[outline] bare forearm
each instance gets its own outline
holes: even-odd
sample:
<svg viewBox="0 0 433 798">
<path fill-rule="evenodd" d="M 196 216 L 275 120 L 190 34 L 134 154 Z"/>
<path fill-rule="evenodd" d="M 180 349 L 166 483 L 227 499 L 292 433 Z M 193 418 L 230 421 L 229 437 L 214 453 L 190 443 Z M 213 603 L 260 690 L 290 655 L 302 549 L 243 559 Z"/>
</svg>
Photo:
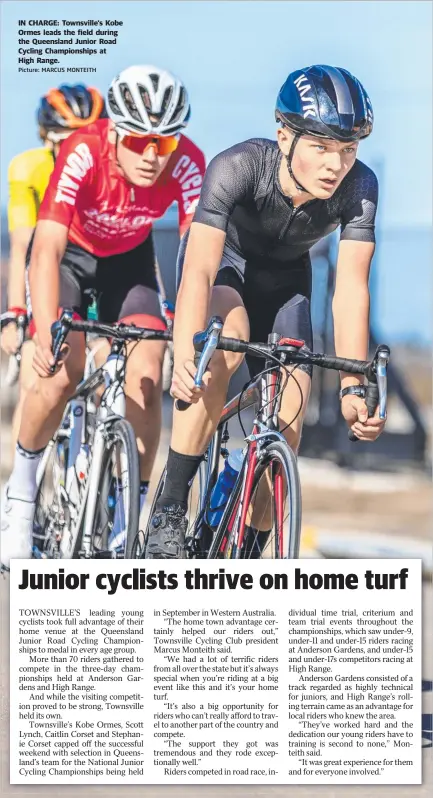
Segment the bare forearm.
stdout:
<svg viewBox="0 0 433 798">
<path fill-rule="evenodd" d="M 25 287 L 25 266 L 26 254 L 32 231 L 32 227 L 13 231 L 10 236 L 11 245 L 9 262 L 8 281 L 8 307 L 25 308 L 26 304 Z"/>
<path fill-rule="evenodd" d="M 334 323 L 334 335 L 336 356 L 364 360 L 368 358 L 369 326 L 369 318 L 370 300 L 368 286 L 362 287 L 357 286 L 356 290 L 350 291 L 345 290 L 335 293 L 332 306 Z M 362 376 L 357 377 L 356 375 L 341 373 L 342 387 L 364 381 Z"/>
<path fill-rule="evenodd" d="M 194 359 L 193 337 L 195 333 L 205 328 L 208 320 L 208 311 L 211 292 L 211 286 L 209 278 L 206 273 L 200 271 L 184 275 L 177 298 L 174 328 L 174 354 L 175 362 L 181 363 L 185 361 Z"/>
<path fill-rule="evenodd" d="M 48 254 L 38 251 L 32 257 L 29 272 L 29 281 L 33 316 L 40 343 L 44 346 L 49 346 L 51 341 L 50 326 L 57 319 L 59 302 L 59 266 L 52 254 Z"/>
</svg>

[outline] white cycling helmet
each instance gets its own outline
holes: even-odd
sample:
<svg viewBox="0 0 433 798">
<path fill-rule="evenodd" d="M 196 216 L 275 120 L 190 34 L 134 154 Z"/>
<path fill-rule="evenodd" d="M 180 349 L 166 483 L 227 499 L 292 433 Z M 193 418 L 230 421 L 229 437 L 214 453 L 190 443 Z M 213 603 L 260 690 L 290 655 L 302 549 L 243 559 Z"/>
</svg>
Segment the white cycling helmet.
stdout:
<svg viewBox="0 0 433 798">
<path fill-rule="evenodd" d="M 117 75 L 113 80 L 108 91 L 107 100 L 107 112 L 118 130 L 142 135 L 151 134 L 166 136 L 177 134 L 187 125 L 190 115 L 190 107 L 187 92 L 182 82 L 169 72 L 150 65 L 130 66 Z"/>
</svg>

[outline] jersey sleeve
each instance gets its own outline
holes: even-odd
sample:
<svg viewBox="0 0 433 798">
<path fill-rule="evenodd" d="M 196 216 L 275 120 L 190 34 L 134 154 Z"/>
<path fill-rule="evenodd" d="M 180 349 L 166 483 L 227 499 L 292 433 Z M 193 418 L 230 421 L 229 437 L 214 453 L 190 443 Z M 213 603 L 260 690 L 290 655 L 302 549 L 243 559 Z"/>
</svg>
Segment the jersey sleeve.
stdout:
<svg viewBox="0 0 433 798">
<path fill-rule="evenodd" d="M 358 165 L 363 168 L 358 170 L 358 174 L 349 182 L 346 190 L 341 218 L 341 229 L 340 240 L 351 240 L 375 243 L 375 220 L 378 201 L 378 182 L 375 173 L 363 164 Z"/>
<path fill-rule="evenodd" d="M 210 163 L 207 169 L 202 189 L 193 221 L 205 224 L 226 231 L 228 226 L 229 219 L 236 206 L 246 201 L 254 193 L 255 178 L 257 159 L 257 148 L 248 141 L 234 146 L 216 156 Z"/>
<path fill-rule="evenodd" d="M 182 148 L 178 155 L 177 161 L 173 169 L 172 176 L 174 188 L 173 199 L 178 203 L 179 229 L 181 238 L 189 228 L 193 218 L 202 186 L 206 168 L 205 157 L 202 151 L 191 141 L 183 136 Z"/>
<path fill-rule="evenodd" d="M 8 202 L 8 228 L 10 232 L 23 227 L 34 227 L 36 223 L 37 213 L 37 204 L 35 200 L 34 192 L 28 177 L 28 165 L 21 156 L 16 156 L 11 160 L 8 170 L 8 187 L 9 191 Z"/>
<path fill-rule="evenodd" d="M 91 181 L 97 169 L 97 162 L 98 152 L 97 141 L 93 141 L 92 137 L 77 131 L 62 143 L 59 154 L 42 202 L 37 219 L 55 221 L 69 228 L 75 211 L 76 204 L 81 192 L 85 191 L 87 186 Z"/>
</svg>

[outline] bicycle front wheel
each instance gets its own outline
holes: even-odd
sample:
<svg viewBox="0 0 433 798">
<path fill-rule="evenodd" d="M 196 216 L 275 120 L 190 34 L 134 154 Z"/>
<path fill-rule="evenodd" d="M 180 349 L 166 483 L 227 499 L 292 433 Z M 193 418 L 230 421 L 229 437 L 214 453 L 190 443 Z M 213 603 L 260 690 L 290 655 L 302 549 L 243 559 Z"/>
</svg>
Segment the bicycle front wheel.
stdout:
<svg viewBox="0 0 433 798">
<path fill-rule="evenodd" d="M 43 456 L 42 471 L 37 495 L 33 525 L 33 556 L 52 559 L 63 558 L 62 547 L 72 557 L 75 551 L 75 542 L 72 537 L 74 524 L 74 507 L 66 490 L 67 478 L 66 468 L 68 440 L 60 436 L 50 441 Z M 76 488 L 80 490 L 77 483 Z"/>
<path fill-rule="evenodd" d="M 98 496 L 93 522 L 91 548 L 93 557 L 115 556 L 129 558 L 132 542 L 137 534 L 139 519 L 139 494 L 140 486 L 138 453 L 134 431 L 130 423 L 124 419 L 118 418 L 108 427 L 102 463 L 99 471 Z"/>
<path fill-rule="evenodd" d="M 239 480 L 235 494 L 231 498 L 230 505 L 232 509 L 222 526 L 216 531 L 214 544 L 211 550 L 211 556 L 228 559 L 297 559 L 299 555 L 301 528 L 301 493 L 299 475 L 296 458 L 290 447 L 281 441 L 274 441 L 267 446 L 255 466 L 250 497 L 241 496 L 244 487 L 244 480 Z M 245 522 L 242 527 L 242 506 L 248 501 Z"/>
</svg>

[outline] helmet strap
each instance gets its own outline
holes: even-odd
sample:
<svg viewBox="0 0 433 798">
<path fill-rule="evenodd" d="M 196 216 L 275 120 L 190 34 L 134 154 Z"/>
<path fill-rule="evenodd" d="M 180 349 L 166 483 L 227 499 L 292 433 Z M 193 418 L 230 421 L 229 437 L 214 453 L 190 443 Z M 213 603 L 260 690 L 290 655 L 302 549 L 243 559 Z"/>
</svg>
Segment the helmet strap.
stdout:
<svg viewBox="0 0 433 798">
<path fill-rule="evenodd" d="M 289 173 L 290 176 L 294 182 L 297 189 L 298 190 L 303 192 L 308 193 L 306 189 L 299 183 L 293 173 L 292 168 L 292 161 L 296 145 L 302 134 L 300 133 L 296 133 L 293 139 L 289 153 L 286 157 L 286 160 Z"/>
<path fill-rule="evenodd" d="M 121 169 L 121 167 L 118 158 L 118 145 L 120 138 L 120 137 L 116 129 L 115 130 L 115 152 L 116 162 L 117 166 Z"/>
</svg>

